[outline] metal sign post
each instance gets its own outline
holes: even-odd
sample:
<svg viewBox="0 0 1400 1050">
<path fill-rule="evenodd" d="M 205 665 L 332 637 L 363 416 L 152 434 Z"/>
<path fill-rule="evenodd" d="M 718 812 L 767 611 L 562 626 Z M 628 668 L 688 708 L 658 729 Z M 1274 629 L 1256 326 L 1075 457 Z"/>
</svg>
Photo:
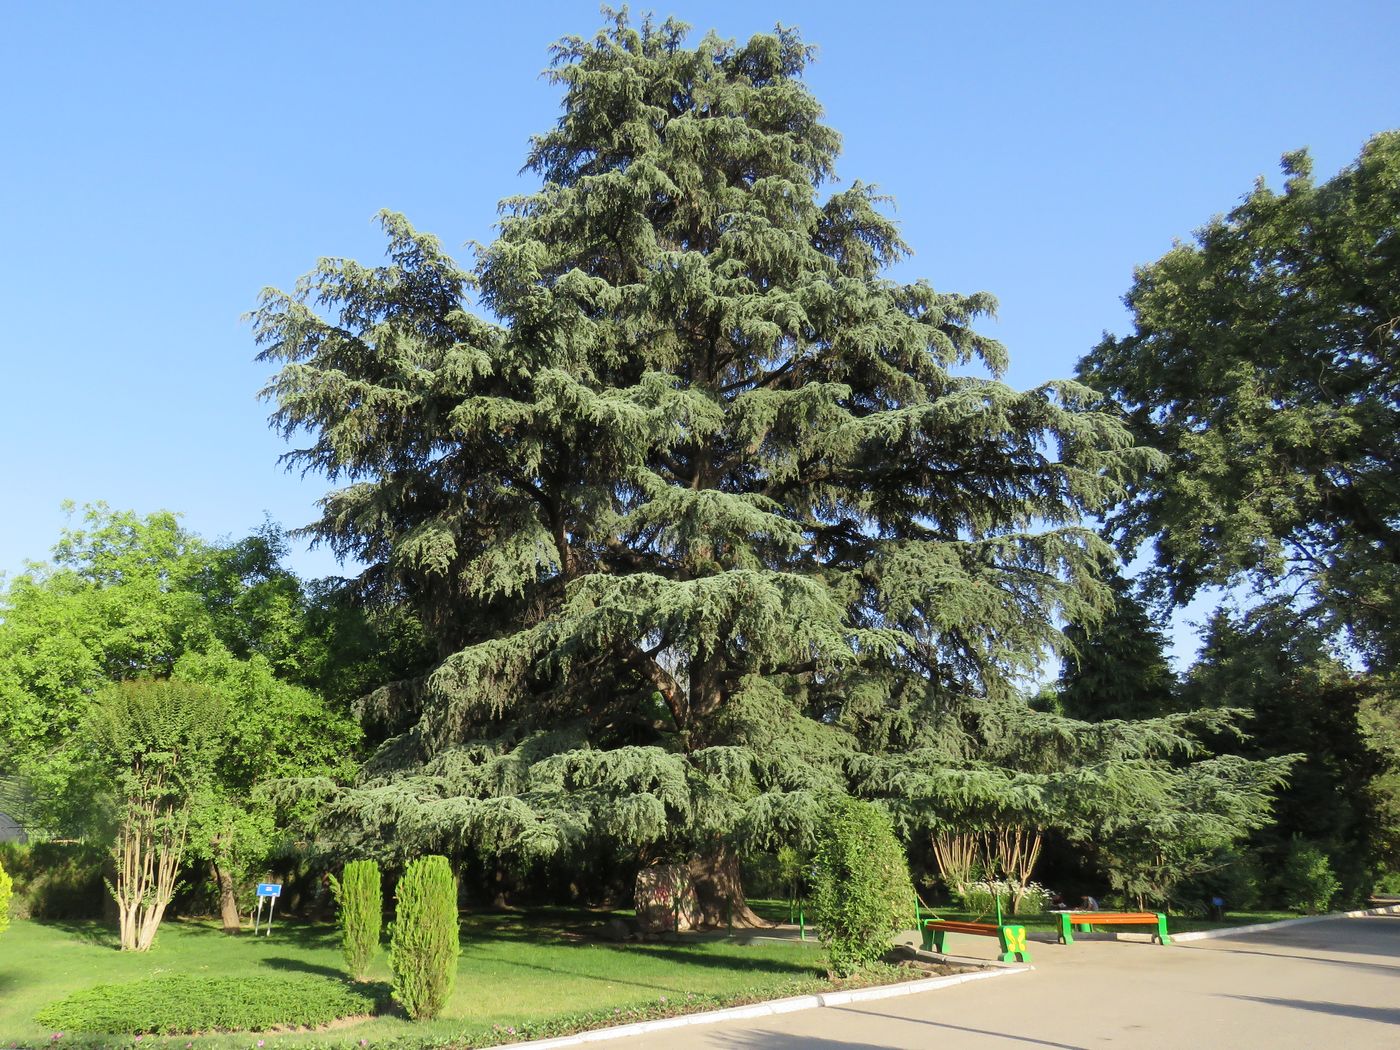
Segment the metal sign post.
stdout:
<svg viewBox="0 0 1400 1050">
<path fill-rule="evenodd" d="M 268 901 L 268 921 L 265 936 L 270 936 L 272 928 L 272 918 L 276 900 L 280 895 L 282 888 L 281 884 L 257 884 L 257 909 L 255 915 L 254 935 L 257 936 L 264 900 Z"/>
</svg>

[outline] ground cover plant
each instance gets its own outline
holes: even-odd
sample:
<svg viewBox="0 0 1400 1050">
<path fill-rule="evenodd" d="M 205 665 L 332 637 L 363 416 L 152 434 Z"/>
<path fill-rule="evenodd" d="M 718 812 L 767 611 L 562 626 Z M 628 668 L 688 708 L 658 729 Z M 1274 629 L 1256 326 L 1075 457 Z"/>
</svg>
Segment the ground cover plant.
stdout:
<svg viewBox="0 0 1400 1050">
<path fill-rule="evenodd" d="M 344 1017 L 373 1014 L 377 999 L 340 981 L 310 974 L 272 973 L 232 977 L 179 974 L 175 972 L 128 983 L 103 984 L 73 994 L 44 1008 L 36 1017 L 38 1023 L 54 1030 L 75 1033 L 181 1034 L 269 1029 L 277 1026 L 316 1027 Z"/>
<path fill-rule="evenodd" d="M 363 1037 L 373 1046 L 396 1043 L 405 1047 L 469 1037 L 478 1043 L 520 1032 L 604 1024 L 738 1000 L 750 1001 L 831 988 L 817 943 L 738 943 L 724 937 L 681 943 L 611 944 L 590 937 L 612 914 L 573 909 L 540 909 L 529 912 L 466 916 L 462 924 L 462 946 L 455 989 L 435 1021 L 411 1022 L 397 1010 L 326 1032 L 265 1035 L 268 1048 L 330 1045 L 355 1047 Z M 224 937 L 217 923 L 165 922 L 151 953 L 117 953 L 113 931 L 97 924 L 15 921 L 0 948 L 0 1035 L 21 1045 L 47 1045 L 55 1030 L 39 1025 L 34 1015 L 61 999 L 99 984 L 121 984 L 176 972 L 201 977 L 253 978 L 309 975 L 344 980 L 339 931 L 335 926 L 278 922 L 271 937 Z M 391 975 L 383 953 L 369 967 L 364 994 L 387 1002 Z M 197 1037 L 196 1047 L 208 1050 L 245 1050 L 255 1041 L 246 1036 Z"/>
</svg>

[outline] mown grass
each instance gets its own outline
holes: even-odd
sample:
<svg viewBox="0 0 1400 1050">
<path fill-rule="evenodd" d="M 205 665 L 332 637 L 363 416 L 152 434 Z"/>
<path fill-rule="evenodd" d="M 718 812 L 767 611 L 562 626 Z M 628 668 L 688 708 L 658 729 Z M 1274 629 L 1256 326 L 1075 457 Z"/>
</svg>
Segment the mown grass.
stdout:
<svg viewBox="0 0 1400 1050">
<path fill-rule="evenodd" d="M 490 1042 L 506 1031 L 587 1014 L 670 1011 L 687 1003 L 792 995 L 826 985 L 823 956 L 808 945 L 776 943 L 742 944 L 725 937 L 675 943 L 605 943 L 590 936 L 608 915 L 560 909 L 465 917 L 456 992 L 439 1020 L 415 1025 L 399 1015 L 380 1016 L 318 1033 L 263 1034 L 266 1048 L 332 1045 L 368 1046 Z M 114 931 L 97 924 L 16 921 L 0 939 L 0 1047 L 50 1045 L 54 1033 L 35 1022 L 35 1014 L 51 1003 L 82 988 L 173 974 L 233 976 L 312 974 L 341 978 L 344 972 L 335 929 L 328 925 L 278 924 L 271 937 L 225 936 L 214 923 L 176 922 L 165 923 L 151 953 L 117 952 Z M 199 1036 L 193 1045 L 210 1048 L 255 1047 L 256 1039 L 245 1036 Z M 370 971 L 370 990 L 387 1001 L 390 976 L 382 951 Z M 166 1041 L 148 1037 L 138 1045 L 184 1047 L 188 1037 Z M 108 1041 L 111 1046 L 132 1046 L 129 1039 Z M 79 1042 L 68 1032 L 60 1043 Z"/>
</svg>

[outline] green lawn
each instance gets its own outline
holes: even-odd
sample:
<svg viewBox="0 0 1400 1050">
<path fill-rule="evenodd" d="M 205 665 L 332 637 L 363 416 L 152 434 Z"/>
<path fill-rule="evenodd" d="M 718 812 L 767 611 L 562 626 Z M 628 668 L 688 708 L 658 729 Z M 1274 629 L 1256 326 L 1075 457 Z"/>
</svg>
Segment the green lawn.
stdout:
<svg viewBox="0 0 1400 1050">
<path fill-rule="evenodd" d="M 688 1002 L 773 997 L 826 987 L 821 953 L 809 946 L 775 943 L 743 945 L 722 937 L 686 943 L 613 944 L 597 942 L 584 934 L 608 916 L 560 909 L 531 911 L 528 915 L 469 916 L 463 921 L 463 950 L 455 993 L 443 1017 L 432 1023 L 414 1025 L 399 1017 L 387 1016 L 348 1025 L 332 1032 L 266 1035 L 266 1047 L 356 1046 L 365 1038 L 371 1047 L 404 1041 L 486 1040 L 496 1025 L 507 1028 L 602 1011 L 625 1020 L 628 1010 L 669 1010 Z M 173 921 L 163 926 L 154 949 L 147 954 L 117 952 L 113 932 L 98 925 L 16 921 L 0 938 L 0 1047 L 49 1044 L 52 1033 L 33 1022 L 34 1012 L 69 993 L 101 983 L 131 981 L 163 973 L 238 975 L 281 973 L 344 974 L 336 934 L 332 927 L 279 923 L 271 937 L 227 937 L 213 924 Z M 256 1039 L 246 1036 L 196 1037 L 195 1046 L 212 1048 L 255 1047 Z M 389 972 L 382 952 L 370 977 L 386 991 Z M 188 1037 L 145 1038 L 140 1046 L 186 1046 Z M 130 1039 L 111 1041 L 114 1046 L 131 1046 Z"/>
</svg>

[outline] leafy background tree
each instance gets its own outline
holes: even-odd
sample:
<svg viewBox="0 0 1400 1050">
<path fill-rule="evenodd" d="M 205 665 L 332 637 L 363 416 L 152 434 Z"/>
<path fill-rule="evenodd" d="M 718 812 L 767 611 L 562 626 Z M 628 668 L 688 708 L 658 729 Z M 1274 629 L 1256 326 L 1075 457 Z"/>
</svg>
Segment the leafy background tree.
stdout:
<svg viewBox="0 0 1400 1050">
<path fill-rule="evenodd" d="M 0 754 L 0 772 L 23 803 L 35 833 L 101 839 L 112 832 L 101 779 L 96 778 L 78 733 L 97 699 L 113 683 L 165 678 L 208 688 L 222 698 L 227 716 L 211 781 L 191 800 L 189 857 L 211 862 L 227 929 L 236 930 L 250 875 L 285 843 L 295 813 L 277 811 L 264 786 L 283 777 L 348 775 L 357 763 L 360 734 L 344 700 L 332 704 L 289 678 L 318 684 L 326 676 L 327 652 L 364 645 L 337 646 L 351 629 L 317 638 L 312 601 L 294 575 L 280 566 L 281 539 L 269 527 L 234 545 L 210 545 L 182 529 L 175 515 L 162 511 L 145 517 L 97 504 L 84 509 L 80 527 L 63 532 L 50 563 L 32 565 L 5 592 L 0 630 L 0 733 L 7 745 Z M 328 614 L 349 626 L 352 612 L 343 603 Z"/>
<path fill-rule="evenodd" d="M 307 534 L 365 565 L 362 594 L 405 602 L 438 648 L 431 674 L 377 691 L 365 710 L 399 729 L 370 762 L 358 787 L 330 794 L 324 827 L 350 852 L 476 851 L 523 866 L 604 841 L 640 859 L 697 853 L 700 898 L 712 921 L 746 916 L 731 847 L 812 842 L 823 795 L 847 793 L 856 759 L 935 747 L 959 706 L 1012 695 L 1014 682 L 1058 642 L 1057 616 L 1088 617 L 1110 597 L 1096 576 L 1109 550 L 1080 517 L 1106 507 L 1144 458 L 1113 419 L 1087 409 L 1088 390 L 1064 381 L 1019 393 L 999 381 L 1006 351 L 971 326 L 995 301 L 891 280 L 886 269 L 908 252 L 872 187 L 859 181 L 827 194 L 840 144 L 801 77 L 812 50 L 790 29 L 735 44 L 710 34 L 689 48 L 679 22 L 631 24 L 623 13 L 595 37 L 562 40 L 551 75 L 565 93 L 560 121 L 534 140 L 527 162 L 542 188 L 505 202 L 501 236 L 465 271 L 400 216 L 384 215 L 391 262 L 379 268 L 328 259 L 289 293 L 266 291 L 255 320 L 263 360 L 281 367 L 265 391 L 283 434 L 307 439 L 286 458 L 337 483 Z M 470 312 L 472 292 L 493 317 Z"/>
<path fill-rule="evenodd" d="M 1230 584 L 1247 575 L 1271 585 L 1289 576 L 1305 586 L 1305 600 L 1320 623 L 1342 631 L 1381 668 L 1395 655 L 1400 552 L 1400 384 L 1395 367 L 1400 351 L 1400 244 L 1394 223 L 1400 211 L 1400 132 L 1385 132 L 1368 141 L 1356 162 L 1328 181 L 1316 183 L 1306 150 L 1285 155 L 1282 194 L 1260 181 L 1240 205 L 1137 274 L 1126 301 L 1135 321 L 1132 335 L 1107 338 L 1080 363 L 1079 376 L 1119 404 L 1137 439 L 1166 456 L 1110 520 L 1128 548 L 1151 540 L 1157 555 L 1151 578 L 1161 593 L 1181 604 L 1208 584 Z"/>
<path fill-rule="evenodd" d="M 1217 613 L 1204 631 L 1205 649 L 1185 680 L 1182 703 L 1248 708 L 1250 742 L 1227 749 L 1252 756 L 1305 753 L 1280 801 L 1276 827 L 1256 833 L 1253 844 L 1276 871 L 1297 832 L 1332 859 L 1347 899 L 1363 898 L 1375 876 L 1396 868 L 1395 770 L 1400 763 L 1395 674 L 1400 515 L 1396 317 L 1400 317 L 1400 133 L 1391 130 L 1370 139 L 1355 162 L 1327 182 L 1316 182 L 1306 150 L 1285 155 L 1282 193 L 1260 181 L 1239 206 L 1137 273 L 1126 299 L 1135 327 L 1126 337 L 1107 336 L 1079 365 L 1079 376 L 1109 396 L 1139 440 L 1164 454 L 1107 520 L 1126 556 L 1150 541 L 1155 559 L 1143 581 L 1166 607 L 1181 606 L 1208 587 L 1251 588 L 1241 614 Z"/>
</svg>

